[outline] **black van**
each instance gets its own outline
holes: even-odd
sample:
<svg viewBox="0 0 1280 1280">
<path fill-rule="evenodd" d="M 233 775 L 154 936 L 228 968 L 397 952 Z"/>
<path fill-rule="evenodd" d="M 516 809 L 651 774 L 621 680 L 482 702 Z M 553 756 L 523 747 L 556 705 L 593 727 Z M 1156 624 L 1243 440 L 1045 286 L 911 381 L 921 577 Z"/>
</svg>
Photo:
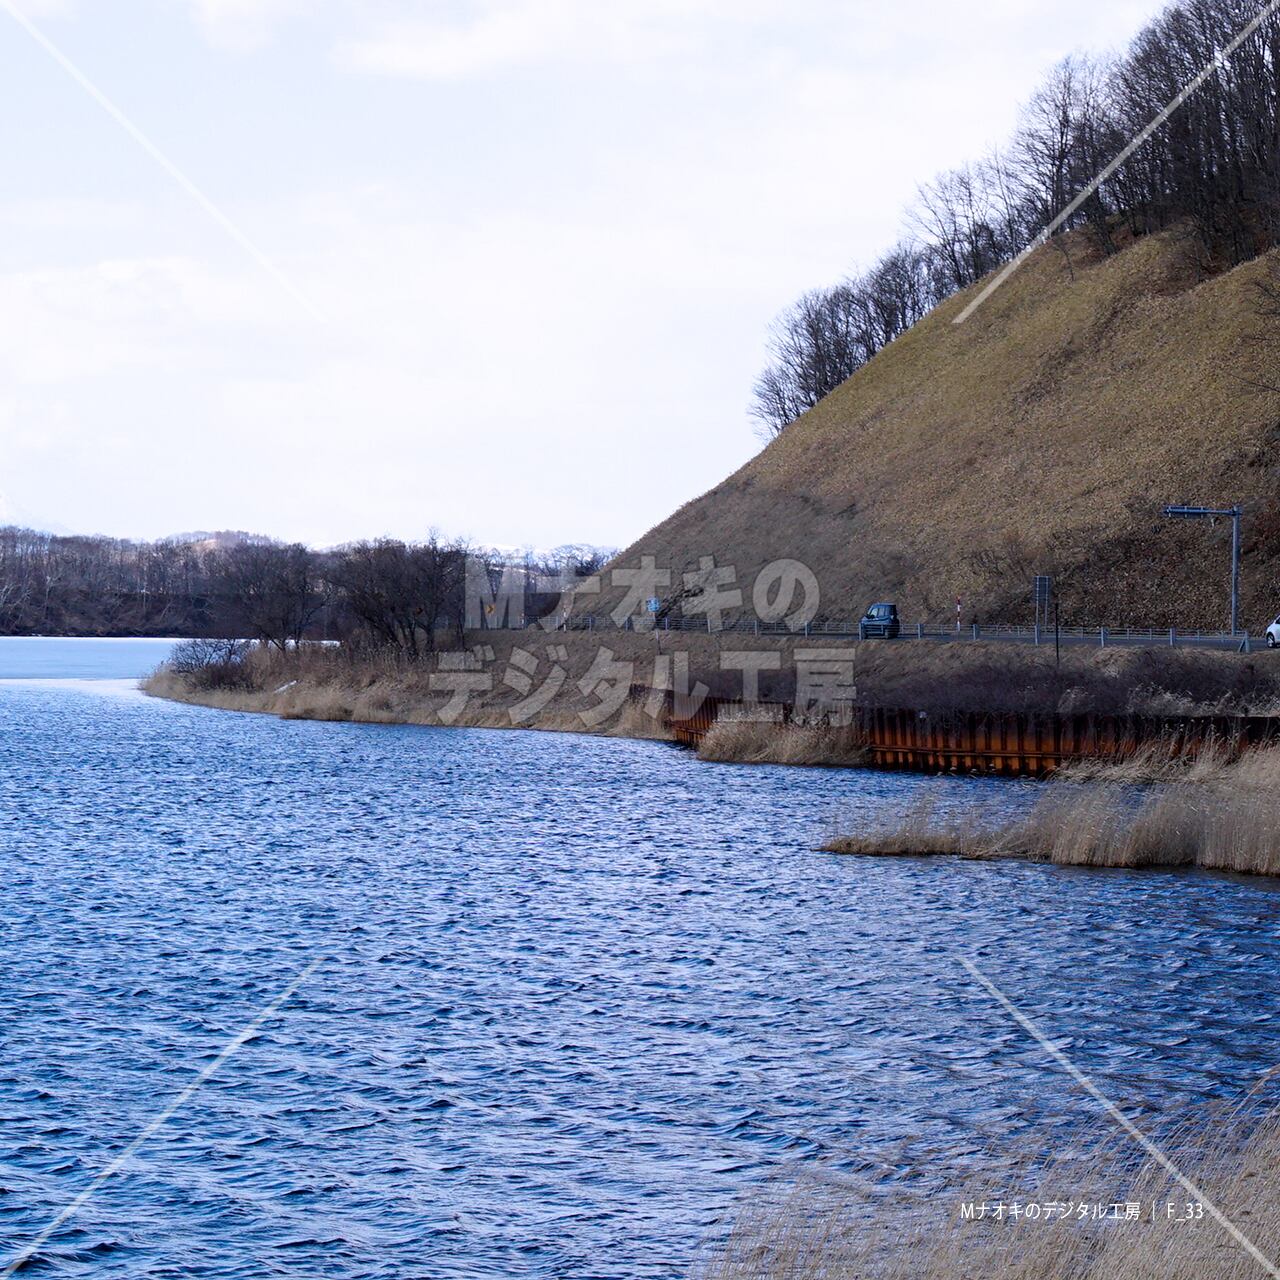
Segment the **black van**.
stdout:
<svg viewBox="0 0 1280 1280">
<path fill-rule="evenodd" d="M 894 639 L 900 636 L 900 624 L 896 605 L 891 603 L 876 603 L 869 607 L 859 624 L 859 635 L 862 640 L 875 637 Z"/>
</svg>

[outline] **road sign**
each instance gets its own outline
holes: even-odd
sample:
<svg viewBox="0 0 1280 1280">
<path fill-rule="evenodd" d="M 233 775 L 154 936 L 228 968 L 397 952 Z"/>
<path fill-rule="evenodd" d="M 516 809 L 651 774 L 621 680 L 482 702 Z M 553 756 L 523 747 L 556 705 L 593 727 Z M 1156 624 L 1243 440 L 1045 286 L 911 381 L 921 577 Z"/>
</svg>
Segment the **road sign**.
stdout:
<svg viewBox="0 0 1280 1280">
<path fill-rule="evenodd" d="M 1033 592 L 1033 598 L 1035 609 L 1035 624 L 1037 628 L 1048 625 L 1053 597 L 1053 581 L 1050 575 L 1036 575 L 1034 579 Z"/>
<path fill-rule="evenodd" d="M 657 598 L 649 598 L 646 603 L 647 612 L 655 614 L 660 611 L 661 601 Z"/>
</svg>

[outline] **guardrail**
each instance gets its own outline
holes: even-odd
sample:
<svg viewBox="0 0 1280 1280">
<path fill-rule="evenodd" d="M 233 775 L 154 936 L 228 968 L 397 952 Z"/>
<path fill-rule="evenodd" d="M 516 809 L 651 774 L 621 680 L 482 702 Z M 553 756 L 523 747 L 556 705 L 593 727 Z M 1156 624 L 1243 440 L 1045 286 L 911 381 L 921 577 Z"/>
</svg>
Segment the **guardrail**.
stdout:
<svg viewBox="0 0 1280 1280">
<path fill-rule="evenodd" d="M 1263 640 L 1246 632 L 1237 633 L 1125 627 L 1042 627 L 995 623 L 941 624 L 943 623 L 900 623 L 900 635 L 888 643 L 925 639 L 937 642 L 990 641 L 1044 645 L 1070 645 L 1209 648 L 1248 653 L 1259 647 Z M 619 624 L 610 616 L 589 615 L 567 619 L 554 626 L 555 630 L 588 631 L 670 631 L 709 634 L 744 634 L 800 637 L 859 638 L 859 620 L 822 618 L 796 627 L 753 619 L 729 619 L 714 627 L 710 618 L 686 617 L 660 618 L 638 626 L 629 618 Z M 543 624 L 531 621 L 526 627 L 536 627 Z"/>
</svg>

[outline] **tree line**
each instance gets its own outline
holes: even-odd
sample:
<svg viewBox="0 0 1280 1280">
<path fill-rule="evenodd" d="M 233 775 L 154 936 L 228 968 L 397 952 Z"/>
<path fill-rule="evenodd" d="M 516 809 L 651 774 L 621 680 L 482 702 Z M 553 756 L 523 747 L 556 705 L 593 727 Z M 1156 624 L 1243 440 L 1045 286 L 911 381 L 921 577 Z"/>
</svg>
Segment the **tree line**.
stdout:
<svg viewBox="0 0 1280 1280">
<path fill-rule="evenodd" d="M 480 574 L 492 586 L 515 584 L 521 595 L 535 604 L 546 581 L 595 573 L 610 553 L 590 546 L 564 546 L 542 556 L 504 554 L 433 535 L 419 543 L 387 538 L 356 542 L 327 552 L 247 535 L 147 542 L 99 537 L 61 536 L 8 526 L 0 529 L 0 635 L 138 635 L 248 639 L 283 650 L 305 639 L 341 639 L 356 647 L 396 651 L 413 658 L 433 649 L 443 635 L 461 635 L 467 620 L 467 573 Z"/>
<path fill-rule="evenodd" d="M 1206 271 L 1248 260 L 1280 243 L 1280 13 L 1269 15 L 1228 58 L 1223 52 L 1262 11 L 1261 0 L 1180 0 L 1138 34 L 1126 52 L 1106 61 L 1076 55 L 1061 62 L 1025 106 L 1013 139 L 984 159 L 941 174 L 920 187 L 903 238 L 869 270 L 828 288 L 808 291 L 775 321 L 769 338 L 770 362 L 754 386 L 752 413 L 768 434 L 777 434 L 946 298 L 981 279 L 1029 246 L 1180 93 L 1209 67 L 1204 83 L 1064 223 L 1058 234 L 1083 227 L 1105 253 L 1115 252 L 1121 233 L 1140 236 L 1182 223 Z"/>
</svg>

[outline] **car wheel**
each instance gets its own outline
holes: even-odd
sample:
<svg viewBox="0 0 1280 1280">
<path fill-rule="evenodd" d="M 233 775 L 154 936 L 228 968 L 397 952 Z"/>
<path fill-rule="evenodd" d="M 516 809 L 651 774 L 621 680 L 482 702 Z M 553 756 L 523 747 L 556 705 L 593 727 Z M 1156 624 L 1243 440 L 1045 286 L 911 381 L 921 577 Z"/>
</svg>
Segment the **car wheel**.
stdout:
<svg viewBox="0 0 1280 1280">
<path fill-rule="evenodd" d="M 1275 636 L 1269 632 L 1267 638 L 1267 646 L 1270 650 L 1276 648 L 1277 642 Z"/>
</svg>

